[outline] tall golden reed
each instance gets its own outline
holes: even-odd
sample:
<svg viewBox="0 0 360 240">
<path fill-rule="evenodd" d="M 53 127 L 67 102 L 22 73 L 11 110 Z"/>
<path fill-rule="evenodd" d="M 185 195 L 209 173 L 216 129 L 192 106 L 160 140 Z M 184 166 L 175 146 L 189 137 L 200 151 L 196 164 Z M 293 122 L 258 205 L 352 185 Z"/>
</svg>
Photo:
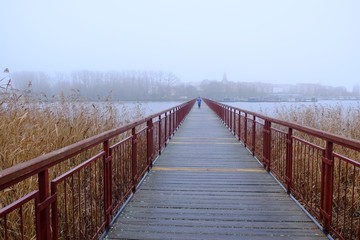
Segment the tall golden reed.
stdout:
<svg viewBox="0 0 360 240">
<path fill-rule="evenodd" d="M 334 156 L 334 177 L 332 205 L 332 225 L 336 230 L 340 234 L 346 239 L 357 239 L 360 237 L 359 233 L 360 215 L 360 168 L 349 162 L 352 161 L 360 162 L 360 152 L 334 144 L 334 150 L 339 156 Z M 275 117 L 286 121 L 293 122 L 350 138 L 360 140 L 360 103 L 358 102 L 347 107 L 340 104 L 333 106 L 316 104 L 312 105 L 298 105 L 290 107 L 277 107 Z M 304 192 L 303 199 L 313 199 L 308 202 L 320 203 L 320 189 L 321 175 L 316 173 L 321 172 L 321 161 L 314 156 L 301 156 L 298 154 L 293 166 L 298 169 L 303 169 L 308 177 L 301 182 L 302 186 L 299 191 Z M 312 143 L 325 148 L 325 142 L 309 135 L 297 133 L 303 138 Z M 310 176 L 317 176 L 310 180 Z M 319 166 L 315 168 L 311 166 Z"/>
<path fill-rule="evenodd" d="M 345 107 L 341 104 L 331 105 L 314 104 L 312 105 L 298 104 L 290 106 L 280 106 L 276 108 L 275 113 L 275 118 L 297 123 L 332 133 L 351 138 L 356 139 L 360 139 L 360 101 L 350 106 Z"/>
<path fill-rule="evenodd" d="M 0 171 L 41 155 L 72 144 L 89 137 L 120 126 L 130 122 L 134 118 L 144 115 L 140 106 L 135 109 L 130 109 L 123 105 L 106 100 L 97 102 L 88 102 L 80 97 L 76 94 L 66 97 L 63 95 L 56 96 L 49 99 L 45 96 L 35 96 L 27 93 L 9 92 L 0 92 Z M 0 192 L 0 209 L 37 188 L 37 183 L 36 179 L 30 178 L 25 181 L 5 190 Z M 8 236 L 15 239 L 19 238 L 19 217 L 17 213 L 8 215 Z M 50 173 L 52 176 L 61 174 L 85 159 L 84 155 L 78 157 L 65 164 L 60 164 L 52 168 Z M 25 230 L 25 239 L 33 239 L 35 232 L 33 220 L 25 217 L 23 224 L 28 227 Z M 33 204 L 30 203 L 23 207 L 23 216 L 34 216 L 34 211 Z M 2 225 L 0 221 L 0 239 L 2 235 Z"/>
</svg>

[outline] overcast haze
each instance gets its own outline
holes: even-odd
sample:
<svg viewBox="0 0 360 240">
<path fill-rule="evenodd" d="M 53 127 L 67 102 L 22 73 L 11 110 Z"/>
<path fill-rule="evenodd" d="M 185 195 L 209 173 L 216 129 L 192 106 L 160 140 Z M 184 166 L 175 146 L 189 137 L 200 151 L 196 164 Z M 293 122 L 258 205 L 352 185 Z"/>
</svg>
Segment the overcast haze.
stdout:
<svg viewBox="0 0 360 240">
<path fill-rule="evenodd" d="M 221 80 L 225 71 L 229 81 L 254 81 L 278 83 L 292 83 L 307 82 L 325 84 L 333 86 L 343 85 L 349 88 L 360 82 L 360 1 L 307 0 L 296 1 L 250 0 L 245 1 L 237 0 L 185 0 L 177 1 L 163 0 L 123 1 L 119 0 L 107 1 L 44 1 L 10 0 L 1 2 L 1 21 L 0 68 L 9 68 L 11 72 L 26 70 L 47 72 L 83 70 L 108 71 L 139 70 L 148 70 L 174 72 L 183 82 L 193 82 L 205 79 Z"/>
</svg>

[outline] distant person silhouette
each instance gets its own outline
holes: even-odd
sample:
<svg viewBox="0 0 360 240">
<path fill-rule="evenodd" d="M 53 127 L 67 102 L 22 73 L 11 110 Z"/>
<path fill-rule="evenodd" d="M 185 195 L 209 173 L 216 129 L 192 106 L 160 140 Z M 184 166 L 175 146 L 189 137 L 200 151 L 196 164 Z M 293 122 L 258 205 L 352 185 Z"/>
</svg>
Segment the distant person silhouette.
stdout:
<svg viewBox="0 0 360 240">
<path fill-rule="evenodd" d="M 198 107 L 199 109 L 201 106 L 201 104 L 202 100 L 199 96 L 197 99 Z"/>
</svg>

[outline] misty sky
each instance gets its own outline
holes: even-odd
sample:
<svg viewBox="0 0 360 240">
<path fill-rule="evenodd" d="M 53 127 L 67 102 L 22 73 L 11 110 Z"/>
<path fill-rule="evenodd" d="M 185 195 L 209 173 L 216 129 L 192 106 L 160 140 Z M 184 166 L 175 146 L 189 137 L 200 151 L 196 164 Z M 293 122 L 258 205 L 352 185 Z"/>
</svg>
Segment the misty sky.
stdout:
<svg viewBox="0 0 360 240">
<path fill-rule="evenodd" d="M 108 0 L 104 1 L 82 0 L 41 1 L 37 0 L 7 0 L 1 2 L 0 39 L 0 69 L 9 68 L 11 72 L 26 70 L 51 72 L 60 71 L 88 70 L 103 71 L 146 70 L 173 72 L 184 82 L 200 81 L 204 79 L 221 80 L 225 71 L 229 81 L 254 81 L 280 83 L 310 82 L 336 86 L 340 85 L 350 87 L 360 82 L 360 0 L 354 0 L 206 0 Z"/>
</svg>

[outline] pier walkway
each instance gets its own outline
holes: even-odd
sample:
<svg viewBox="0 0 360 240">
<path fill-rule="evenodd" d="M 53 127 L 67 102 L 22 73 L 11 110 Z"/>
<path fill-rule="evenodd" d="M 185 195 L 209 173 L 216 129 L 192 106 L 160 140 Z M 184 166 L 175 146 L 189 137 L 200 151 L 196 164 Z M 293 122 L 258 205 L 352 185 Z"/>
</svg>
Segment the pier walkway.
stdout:
<svg viewBox="0 0 360 240">
<path fill-rule="evenodd" d="M 325 235 L 289 196 L 283 189 L 236 138 L 231 134 L 218 118 L 204 103 L 200 110 L 195 105 L 180 128 L 172 138 L 134 195 L 113 225 L 106 238 L 110 240 L 119 239 L 266 239 L 327 239 Z"/>
</svg>

